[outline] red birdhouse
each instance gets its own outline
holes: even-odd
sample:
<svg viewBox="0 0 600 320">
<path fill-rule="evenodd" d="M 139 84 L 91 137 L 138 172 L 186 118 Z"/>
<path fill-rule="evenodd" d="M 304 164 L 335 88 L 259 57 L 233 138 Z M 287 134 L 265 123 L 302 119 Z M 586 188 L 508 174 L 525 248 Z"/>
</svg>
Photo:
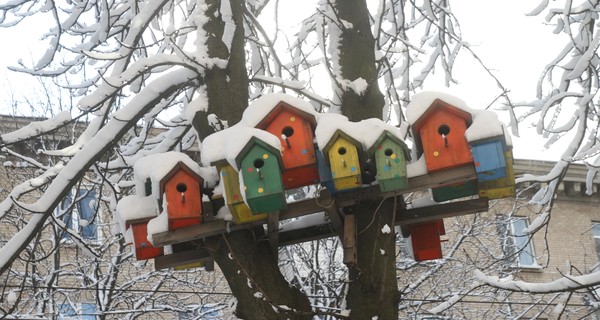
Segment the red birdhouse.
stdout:
<svg viewBox="0 0 600 320">
<path fill-rule="evenodd" d="M 174 167 L 160 182 L 160 194 L 164 196 L 163 202 L 167 201 L 165 206 L 168 212 L 169 230 L 173 230 L 192 225 L 202 223 L 202 190 L 203 178 L 201 177 L 182 162 L 178 162 Z"/>
<path fill-rule="evenodd" d="M 444 169 L 461 166 L 467 164 L 473 163 L 473 159 L 471 153 L 469 145 L 465 137 L 466 128 L 472 123 L 472 117 L 470 113 L 464 110 L 454 106 L 439 99 L 435 99 L 429 107 L 412 125 L 415 138 L 416 146 L 424 155 L 428 172 L 432 172 Z"/>
<path fill-rule="evenodd" d="M 316 126 L 316 120 L 314 115 L 293 106 L 281 100 L 255 127 L 264 130 L 278 137 L 281 143 L 281 152 L 283 161 L 284 169 L 282 176 L 285 189 L 291 189 L 313 184 L 319 183 L 319 176 L 314 144 L 314 130 Z"/>
<path fill-rule="evenodd" d="M 147 239 L 147 231 L 148 221 L 143 222 L 133 223 L 132 222 L 131 227 L 133 232 L 136 260 L 146 260 L 158 257 L 163 255 L 164 251 L 162 247 L 157 248 L 152 245 Z"/>
<path fill-rule="evenodd" d="M 442 220 L 438 220 L 431 222 L 412 225 L 410 226 L 411 233 L 411 239 L 415 261 L 424 261 L 442 258 L 442 253 L 440 235 L 446 234 Z"/>
</svg>

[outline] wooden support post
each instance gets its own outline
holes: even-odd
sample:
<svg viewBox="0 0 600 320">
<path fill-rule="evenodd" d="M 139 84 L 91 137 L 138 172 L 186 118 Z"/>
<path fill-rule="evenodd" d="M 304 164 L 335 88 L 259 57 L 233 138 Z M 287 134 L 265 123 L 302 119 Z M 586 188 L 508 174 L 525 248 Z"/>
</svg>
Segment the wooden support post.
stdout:
<svg viewBox="0 0 600 320">
<path fill-rule="evenodd" d="M 350 267 L 357 265 L 357 252 L 356 243 L 357 237 L 355 216 L 351 214 L 346 214 L 344 218 L 344 225 L 343 246 L 344 251 L 343 263 Z"/>
<path fill-rule="evenodd" d="M 335 231 L 339 238 L 343 241 L 344 229 L 344 225 L 337 206 L 335 203 L 335 199 L 327 189 L 322 189 L 319 193 L 317 200 L 319 205 L 323 208 L 327 215 Z"/>
<path fill-rule="evenodd" d="M 273 255 L 275 264 L 279 263 L 278 262 L 279 235 L 279 211 L 275 211 L 268 214 L 267 223 L 267 227 L 269 242 Z"/>
</svg>

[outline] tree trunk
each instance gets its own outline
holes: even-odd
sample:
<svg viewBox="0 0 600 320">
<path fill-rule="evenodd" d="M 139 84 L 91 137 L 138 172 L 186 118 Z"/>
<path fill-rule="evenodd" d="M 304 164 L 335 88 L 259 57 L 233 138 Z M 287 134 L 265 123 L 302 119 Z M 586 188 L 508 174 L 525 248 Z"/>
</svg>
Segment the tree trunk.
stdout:
<svg viewBox="0 0 600 320">
<path fill-rule="evenodd" d="M 311 307 L 307 297 L 287 282 L 275 262 L 278 252 L 272 252 L 262 227 L 231 233 L 210 238 L 205 241 L 205 245 L 220 268 L 237 300 L 236 315 L 243 319 L 312 319 Z M 198 112 L 194 118 L 194 125 L 201 139 L 216 131 L 207 121 L 207 115 L 213 114 L 232 125 L 239 121 L 248 103 L 248 81 L 245 64 L 243 16 L 244 0 L 231 0 L 232 15 L 236 26 L 230 52 L 221 39 L 224 29 L 224 24 L 218 11 L 221 5 L 219 0 L 207 1 L 208 7 L 207 16 L 212 19 L 204 26 L 208 34 L 207 44 L 210 56 L 228 60 L 227 68 L 223 69 L 215 68 L 207 70 L 204 81 L 206 88 L 209 104 L 207 112 Z"/>
<path fill-rule="evenodd" d="M 404 202 L 400 200 L 388 199 L 381 203 L 362 203 L 346 209 L 345 214 L 355 214 L 357 229 L 357 265 L 350 268 L 350 280 L 347 301 L 347 309 L 351 309 L 350 318 L 355 319 L 372 319 L 375 315 L 380 319 L 397 319 L 398 313 L 399 292 L 396 279 L 395 252 L 394 211 Z M 374 52 L 375 43 L 369 20 L 369 14 L 365 0 L 348 0 L 335 2 L 334 7 L 338 18 L 351 24 L 351 27 L 342 28 L 339 45 L 340 58 L 339 60 L 342 78 L 353 81 L 361 77 L 369 84 L 365 92 L 358 94 L 350 89 L 342 93 L 342 113 L 352 121 L 358 121 L 368 118 L 381 118 L 384 104 L 384 98 L 378 86 L 376 64 Z M 392 230 L 388 234 L 381 231 L 386 224 Z"/>
</svg>

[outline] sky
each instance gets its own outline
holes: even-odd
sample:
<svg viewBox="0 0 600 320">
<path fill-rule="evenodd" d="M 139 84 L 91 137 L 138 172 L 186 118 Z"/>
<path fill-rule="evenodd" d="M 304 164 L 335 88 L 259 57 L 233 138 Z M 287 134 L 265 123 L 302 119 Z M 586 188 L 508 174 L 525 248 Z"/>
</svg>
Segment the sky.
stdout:
<svg viewBox="0 0 600 320">
<path fill-rule="evenodd" d="M 489 1 L 453 1 L 452 8 L 460 23 L 463 36 L 486 64 L 493 69 L 494 74 L 510 89 L 511 97 L 516 101 L 533 99 L 537 80 L 546 62 L 550 61 L 555 51 L 548 49 L 550 43 L 556 42 L 557 36 L 551 33 L 552 27 L 544 24 L 542 16 L 527 17 L 525 14 L 537 6 L 539 1 L 523 0 Z M 30 26 L 24 26 L 19 29 L 0 29 L 0 42 L 11 43 L 11 50 L 4 50 L 0 62 L 0 81 L 4 82 L 0 95 L 0 101 L 9 101 L 10 93 L 21 95 L 33 92 L 31 86 L 25 85 L 32 80 L 26 76 L 7 71 L 6 66 L 16 64 L 18 60 L 31 61 L 33 56 L 40 56 L 44 50 L 43 44 L 23 40 L 22 34 L 30 34 L 32 39 L 41 38 L 41 31 L 36 31 Z M 447 89 L 441 80 L 437 83 L 431 81 L 422 89 L 446 92 L 463 99 L 469 107 L 477 109 L 486 107 L 499 94 L 499 89 L 482 68 L 473 63 L 469 53 L 465 51 L 462 59 L 458 60 L 455 69 L 461 71 L 454 76 L 460 83 Z M 515 157 L 519 158 L 552 160 L 558 156 L 556 150 L 544 150 L 542 139 L 534 137 L 535 133 L 527 129 L 528 125 L 523 125 L 519 128 L 526 139 L 513 137 Z M 286 11 L 295 13 L 293 17 L 282 17 L 279 23 L 295 25 L 294 17 L 303 16 L 297 13 L 310 7 L 306 3 L 286 0 L 280 3 L 286 6 Z M 12 111 L 6 102 L 0 105 L 0 113 L 4 114 Z M 494 14 L 477 14 L 494 11 Z M 287 10 L 290 5 L 296 8 Z"/>
</svg>

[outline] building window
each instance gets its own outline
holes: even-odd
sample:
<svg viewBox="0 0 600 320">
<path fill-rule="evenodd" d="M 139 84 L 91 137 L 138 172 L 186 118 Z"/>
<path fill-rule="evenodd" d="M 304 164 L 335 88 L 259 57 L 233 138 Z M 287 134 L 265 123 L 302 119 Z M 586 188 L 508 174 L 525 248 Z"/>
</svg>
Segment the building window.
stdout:
<svg viewBox="0 0 600 320">
<path fill-rule="evenodd" d="M 64 213 L 61 219 L 67 228 L 74 231 L 82 237 L 83 239 L 93 241 L 99 240 L 98 219 L 99 221 L 98 208 L 96 198 L 96 190 L 90 190 L 80 189 L 75 192 L 71 192 L 66 196 L 61 205 L 61 208 Z M 69 233 L 65 231 L 62 236 L 63 239 L 69 239 Z M 77 194 L 77 197 L 73 198 L 73 194 Z"/>
<path fill-rule="evenodd" d="M 58 313 L 57 315 L 59 320 L 95 320 L 97 319 L 96 315 L 97 309 L 95 304 L 87 303 L 78 303 L 74 304 L 59 304 L 57 309 Z"/>
<path fill-rule="evenodd" d="M 529 225 L 528 219 L 523 217 L 514 217 L 509 220 L 509 227 L 507 231 L 507 235 L 503 244 L 503 248 L 505 255 L 510 259 L 511 265 L 521 267 L 538 267 L 533 248 L 532 240 L 528 234 L 526 234 L 525 230 Z"/>
<path fill-rule="evenodd" d="M 600 222 L 594 222 L 592 228 L 592 233 L 594 241 L 596 252 L 599 262 L 600 260 Z"/>
</svg>

